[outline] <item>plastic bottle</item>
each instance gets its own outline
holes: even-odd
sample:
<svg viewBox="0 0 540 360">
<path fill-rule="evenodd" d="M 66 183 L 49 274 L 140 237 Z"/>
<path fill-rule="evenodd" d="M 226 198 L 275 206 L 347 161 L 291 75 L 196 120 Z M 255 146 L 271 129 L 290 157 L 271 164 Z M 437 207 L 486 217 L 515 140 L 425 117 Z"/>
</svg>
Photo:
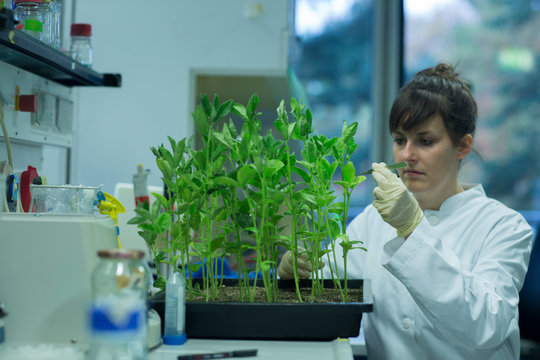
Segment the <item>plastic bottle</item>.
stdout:
<svg viewBox="0 0 540 360">
<path fill-rule="evenodd" d="M 93 59 L 93 50 L 91 42 L 91 38 L 92 28 L 91 24 L 73 23 L 75 24 L 71 24 L 71 41 L 70 52 L 73 58 L 74 59 L 79 62 L 83 65 L 88 67 L 92 67 Z"/>
<path fill-rule="evenodd" d="M 137 207 L 142 206 L 146 202 L 150 205 L 150 199 L 148 194 L 147 181 L 148 172 L 144 170 L 143 164 L 138 164 L 137 169 L 137 173 L 133 175 L 133 185 L 135 201 L 135 206 Z"/>
<path fill-rule="evenodd" d="M 163 343 L 167 345 L 179 345 L 184 344 L 186 340 L 185 325 L 185 291 L 186 285 L 184 275 L 176 271 L 168 278 L 166 285 L 165 315 Z"/>
<path fill-rule="evenodd" d="M 14 17 L 19 23 L 16 27 L 20 30 L 37 39 L 42 41 L 42 35 L 44 16 L 42 7 L 42 0 L 15 0 L 15 6 Z"/>
<path fill-rule="evenodd" d="M 131 360 L 147 360 L 147 346 L 146 342 L 147 330 L 147 299 L 150 277 L 143 261 L 144 252 L 136 250 L 111 249 L 98 251 L 99 260 L 92 274 L 92 299 L 89 322 L 91 338 L 89 354 L 87 359 L 96 360 L 114 359 Z"/>
</svg>

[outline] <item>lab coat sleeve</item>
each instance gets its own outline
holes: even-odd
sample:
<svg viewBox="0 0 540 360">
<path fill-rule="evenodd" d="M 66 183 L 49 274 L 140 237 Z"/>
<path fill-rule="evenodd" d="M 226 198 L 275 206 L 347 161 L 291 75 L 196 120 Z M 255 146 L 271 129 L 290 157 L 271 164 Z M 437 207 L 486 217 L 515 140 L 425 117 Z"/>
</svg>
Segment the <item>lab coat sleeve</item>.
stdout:
<svg viewBox="0 0 540 360">
<path fill-rule="evenodd" d="M 460 257 L 444 246 L 435 230 L 424 217 L 419 225 L 405 242 L 398 238 L 388 241 L 383 250 L 382 265 L 404 284 L 414 300 L 441 337 L 453 344 L 481 348 L 493 348 L 504 341 L 513 322 L 517 322 L 516 311 L 519 299 L 519 293 L 527 270 L 531 247 L 532 229 L 518 213 L 508 218 L 504 218 L 494 224 L 484 242 L 476 262 L 472 267 L 460 263 Z"/>
</svg>

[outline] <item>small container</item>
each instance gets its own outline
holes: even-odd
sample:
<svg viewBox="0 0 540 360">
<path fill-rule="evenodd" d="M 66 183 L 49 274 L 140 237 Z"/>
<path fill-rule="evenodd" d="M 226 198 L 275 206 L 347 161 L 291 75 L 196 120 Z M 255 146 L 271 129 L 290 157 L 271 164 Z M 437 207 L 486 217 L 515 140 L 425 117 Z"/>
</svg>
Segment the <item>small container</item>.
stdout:
<svg viewBox="0 0 540 360">
<path fill-rule="evenodd" d="M 170 275 L 170 276 L 166 283 L 165 313 L 164 330 L 163 343 L 166 345 L 180 345 L 184 344 L 186 340 L 185 325 L 185 295 L 186 285 L 184 276 L 177 271 Z"/>
<path fill-rule="evenodd" d="M 42 0 L 41 8 L 43 16 L 42 37 L 42 41 L 48 45 L 52 45 L 53 39 L 53 7 L 52 0 Z"/>
<path fill-rule="evenodd" d="M 62 28 L 61 26 L 62 22 L 63 4 L 63 0 L 52 0 L 52 27 L 51 25 L 52 31 L 52 39 L 51 43 L 54 48 L 58 49 L 62 49 Z"/>
<path fill-rule="evenodd" d="M 31 201 L 29 211 L 36 213 L 65 214 L 88 215 L 93 215 L 95 210 L 94 204 L 97 199 L 97 194 L 100 190 L 100 186 L 66 185 L 42 185 L 30 184 Z"/>
<path fill-rule="evenodd" d="M 90 68 L 92 67 L 93 59 L 93 48 L 91 42 L 92 27 L 91 24 L 75 23 L 71 25 L 71 41 L 70 52 L 73 58 L 81 64 Z"/>
<path fill-rule="evenodd" d="M 148 193 L 147 182 L 148 172 L 144 170 L 143 164 L 138 164 L 137 169 L 137 173 L 133 175 L 133 186 L 135 201 L 135 206 L 139 207 L 143 206 L 145 202 L 150 206 L 150 199 Z"/>
<path fill-rule="evenodd" d="M 147 358 L 147 300 L 150 275 L 143 262 L 144 256 L 143 251 L 122 249 L 98 250 L 99 260 L 92 274 L 92 302 L 89 319 L 91 339 L 89 358 L 94 360 L 105 359 L 119 359 L 142 360 Z"/>
<path fill-rule="evenodd" d="M 14 17 L 19 23 L 16 28 L 39 40 L 42 40 L 43 34 L 42 35 L 44 16 L 42 5 L 42 0 L 15 0 L 15 6 Z"/>
</svg>

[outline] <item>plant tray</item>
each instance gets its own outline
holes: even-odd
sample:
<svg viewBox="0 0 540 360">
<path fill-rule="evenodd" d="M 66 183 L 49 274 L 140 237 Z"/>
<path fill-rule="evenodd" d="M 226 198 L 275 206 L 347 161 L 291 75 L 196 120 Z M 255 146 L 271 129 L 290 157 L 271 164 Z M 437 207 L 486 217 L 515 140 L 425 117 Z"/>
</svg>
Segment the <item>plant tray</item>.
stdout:
<svg viewBox="0 0 540 360">
<path fill-rule="evenodd" d="M 369 281 L 359 280 L 348 280 L 348 288 L 363 288 L 363 301 L 359 302 L 337 303 L 278 303 L 207 302 L 186 302 L 186 331 L 188 338 L 283 340 L 321 341 L 358 336 L 363 312 L 372 312 L 373 306 Z M 163 325 L 164 313 L 164 293 L 160 292 L 150 299 L 150 305 L 161 316 Z M 294 281 L 278 280 L 278 288 L 294 288 Z M 235 285 L 238 281 L 231 279 L 224 279 L 224 285 Z M 303 287 L 311 286 L 311 280 L 302 280 L 299 285 Z M 325 280 L 325 287 L 332 287 L 332 280 Z"/>
</svg>

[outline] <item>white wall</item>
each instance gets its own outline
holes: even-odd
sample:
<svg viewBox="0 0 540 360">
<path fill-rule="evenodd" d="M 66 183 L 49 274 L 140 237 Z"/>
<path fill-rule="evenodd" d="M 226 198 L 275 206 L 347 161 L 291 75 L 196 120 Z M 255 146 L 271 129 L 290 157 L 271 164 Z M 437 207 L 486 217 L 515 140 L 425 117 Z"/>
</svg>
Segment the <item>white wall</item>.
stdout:
<svg viewBox="0 0 540 360">
<path fill-rule="evenodd" d="M 193 99 L 198 99 L 199 94 L 193 94 L 192 72 L 202 71 L 230 73 L 235 72 L 259 73 L 286 71 L 287 25 L 288 0 L 263 0 L 259 1 L 237 0 L 164 0 L 153 2 L 138 0 L 76 0 L 75 5 L 74 21 L 91 23 L 93 27 L 94 69 L 100 72 L 122 73 L 122 88 L 79 88 L 75 112 L 76 128 L 71 169 L 72 183 L 91 185 L 103 184 L 103 190 L 112 194 L 117 182 L 130 182 L 139 162 L 152 171 L 148 184 L 160 185 L 159 174 L 149 147 L 167 142 L 168 134 L 177 140 L 194 133 L 190 114 L 193 108 Z M 258 16 L 250 17 L 245 13 L 251 11 L 262 10 Z"/>
</svg>

